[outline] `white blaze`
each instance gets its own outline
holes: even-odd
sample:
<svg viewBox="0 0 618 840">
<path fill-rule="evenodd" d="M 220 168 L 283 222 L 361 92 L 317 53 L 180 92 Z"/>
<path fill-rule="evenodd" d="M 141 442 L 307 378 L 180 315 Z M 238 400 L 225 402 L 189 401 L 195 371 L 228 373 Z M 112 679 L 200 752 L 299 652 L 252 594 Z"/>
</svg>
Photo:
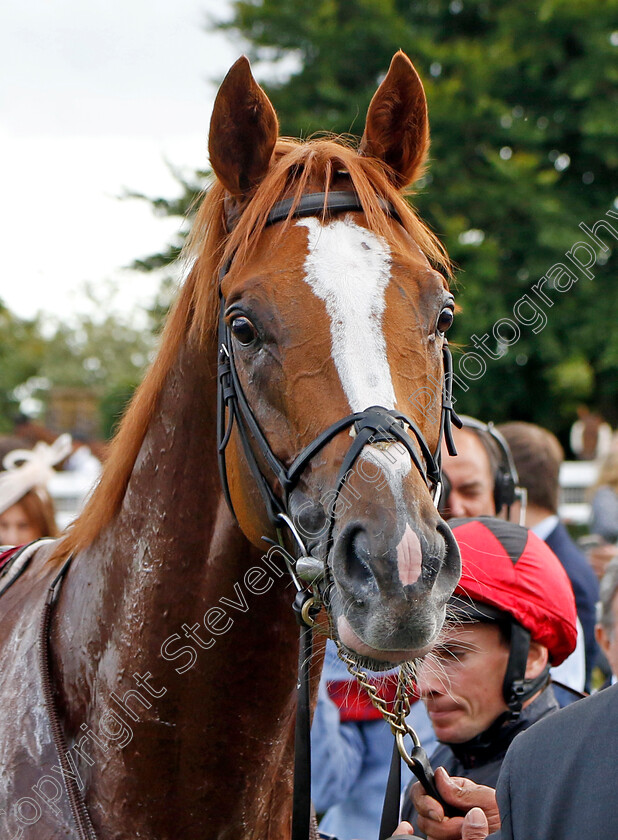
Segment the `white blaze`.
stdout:
<svg viewBox="0 0 618 840">
<path fill-rule="evenodd" d="M 366 229 L 357 225 L 348 217 L 336 220 L 324 226 L 313 216 L 296 222 L 308 229 L 308 252 L 305 264 L 305 280 L 319 299 L 324 300 L 330 320 L 333 360 L 352 412 L 359 412 L 373 405 L 395 408 L 395 398 L 382 327 L 386 289 L 390 280 L 391 262 L 390 249 L 385 241 Z"/>
</svg>

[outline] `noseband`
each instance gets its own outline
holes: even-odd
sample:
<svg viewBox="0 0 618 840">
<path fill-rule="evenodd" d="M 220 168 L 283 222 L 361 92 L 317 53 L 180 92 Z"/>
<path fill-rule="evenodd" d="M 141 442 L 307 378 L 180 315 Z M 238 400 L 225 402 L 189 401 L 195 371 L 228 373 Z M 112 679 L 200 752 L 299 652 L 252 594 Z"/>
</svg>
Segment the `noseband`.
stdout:
<svg viewBox="0 0 618 840">
<path fill-rule="evenodd" d="M 398 411 L 380 406 L 373 406 L 342 418 L 331 425 L 302 450 L 288 467 L 275 455 L 248 402 L 237 373 L 230 329 L 225 320 L 225 299 L 222 292 L 222 283 L 231 266 L 233 256 L 221 269 L 219 277 L 220 312 L 219 317 L 218 409 L 217 416 L 218 460 L 222 486 L 230 511 L 235 515 L 229 488 L 225 458 L 226 449 L 235 423 L 245 456 L 263 500 L 271 522 L 279 534 L 283 523 L 290 531 L 302 555 L 307 557 L 307 550 L 289 514 L 289 497 L 310 461 L 340 432 L 354 427 L 355 437 L 342 463 L 335 487 L 335 501 L 349 473 L 364 447 L 376 443 L 400 443 L 405 447 L 413 463 L 429 488 L 437 506 L 441 489 L 441 442 L 443 435 L 450 454 L 456 454 L 451 425 L 461 426 L 452 406 L 452 360 L 446 337 L 443 346 L 444 374 L 440 429 L 437 446 L 432 453 L 420 429 L 409 417 Z M 288 219 L 344 212 L 364 212 L 357 194 L 348 190 L 304 195 L 295 206 L 290 198 L 275 204 L 266 221 L 266 227 Z M 282 491 L 280 497 L 262 471 L 250 438 Z M 332 541 L 336 505 L 332 504 L 328 520 L 327 542 L 324 556 L 328 557 Z M 384 211 L 401 223 L 398 215 L 390 203 L 380 200 Z M 292 575 L 298 585 L 294 558 L 290 557 Z M 228 219 L 228 228 L 237 220 Z"/>
</svg>

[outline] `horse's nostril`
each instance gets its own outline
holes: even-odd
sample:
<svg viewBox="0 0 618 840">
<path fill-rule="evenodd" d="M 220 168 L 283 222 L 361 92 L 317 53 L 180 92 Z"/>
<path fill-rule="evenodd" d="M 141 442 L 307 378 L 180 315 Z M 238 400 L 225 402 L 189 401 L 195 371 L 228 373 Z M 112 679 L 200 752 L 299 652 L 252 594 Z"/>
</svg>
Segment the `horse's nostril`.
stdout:
<svg viewBox="0 0 618 840">
<path fill-rule="evenodd" d="M 348 579 L 352 582 L 361 585 L 365 585 L 370 582 L 373 578 L 370 566 L 370 559 L 371 555 L 366 531 L 358 527 L 350 536 L 344 555 L 344 566 Z"/>
<path fill-rule="evenodd" d="M 445 547 L 445 554 L 447 555 L 450 553 L 458 551 L 456 542 L 452 532 L 446 522 L 441 521 L 436 525 L 436 530 L 440 535 L 444 541 Z"/>
<path fill-rule="evenodd" d="M 440 561 L 437 565 L 437 570 L 441 571 L 444 581 L 444 585 L 451 585 L 451 590 L 455 587 L 461 572 L 459 549 L 455 540 L 454 536 L 447 523 L 442 521 L 437 525 L 436 529 L 444 541 L 445 546 L 445 550 Z"/>
</svg>

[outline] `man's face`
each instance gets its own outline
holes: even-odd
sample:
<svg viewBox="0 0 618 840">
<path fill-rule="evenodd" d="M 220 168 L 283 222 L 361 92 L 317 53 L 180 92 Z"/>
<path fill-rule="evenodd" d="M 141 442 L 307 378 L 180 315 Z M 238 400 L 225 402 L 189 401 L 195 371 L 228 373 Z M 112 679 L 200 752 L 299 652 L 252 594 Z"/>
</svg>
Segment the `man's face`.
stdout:
<svg viewBox="0 0 618 840">
<path fill-rule="evenodd" d="M 612 602 L 613 630 L 609 634 L 602 625 L 597 625 L 596 630 L 597 640 L 610 665 L 613 674 L 618 676 L 618 591 L 615 592 Z"/>
<path fill-rule="evenodd" d="M 420 662 L 417 679 L 421 697 L 425 704 L 437 738 L 445 743 L 464 743 L 487 729 L 507 708 L 502 693 L 502 687 L 510 651 L 496 624 L 473 623 L 445 631 L 444 641 Z"/>
<path fill-rule="evenodd" d="M 443 470 L 450 480 L 451 489 L 443 515 L 445 519 L 460 517 L 492 516 L 496 514 L 493 494 L 494 490 L 494 478 L 487 452 L 475 433 L 466 429 L 454 430 L 454 438 L 458 455 L 450 456 L 444 446 L 442 454 Z"/>
</svg>

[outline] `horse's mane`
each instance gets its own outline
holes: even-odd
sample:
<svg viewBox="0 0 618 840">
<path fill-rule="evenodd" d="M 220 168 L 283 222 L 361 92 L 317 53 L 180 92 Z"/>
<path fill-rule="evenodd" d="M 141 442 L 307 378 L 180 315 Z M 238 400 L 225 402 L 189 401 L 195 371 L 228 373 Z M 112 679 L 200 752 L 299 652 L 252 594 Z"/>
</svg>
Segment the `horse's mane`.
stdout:
<svg viewBox="0 0 618 840">
<path fill-rule="evenodd" d="M 226 228 L 223 187 L 217 180 L 205 191 L 183 255 L 192 267 L 168 319 L 162 335 L 159 353 L 136 392 L 114 439 L 100 480 L 87 505 L 61 542 L 56 553 L 63 556 L 86 548 L 111 521 L 120 509 L 137 456 L 157 406 L 164 383 L 184 341 L 189 336 L 205 342 L 215 335 L 218 312 L 218 277 L 220 268 L 233 254 L 235 267 L 240 267 L 247 262 L 275 203 L 285 196 L 297 203 L 306 191 L 328 191 L 346 179 L 357 193 L 370 229 L 385 238 L 389 237 L 389 221 L 381 205 L 381 199 L 391 202 L 397 212 L 403 226 L 432 264 L 449 277 L 450 264 L 442 244 L 417 216 L 402 193 L 394 187 L 386 166 L 375 159 L 362 155 L 344 138 L 319 138 L 302 142 L 281 138 L 276 145 L 271 166 L 230 234 Z M 283 233 L 289 219 L 280 226 Z"/>
</svg>

